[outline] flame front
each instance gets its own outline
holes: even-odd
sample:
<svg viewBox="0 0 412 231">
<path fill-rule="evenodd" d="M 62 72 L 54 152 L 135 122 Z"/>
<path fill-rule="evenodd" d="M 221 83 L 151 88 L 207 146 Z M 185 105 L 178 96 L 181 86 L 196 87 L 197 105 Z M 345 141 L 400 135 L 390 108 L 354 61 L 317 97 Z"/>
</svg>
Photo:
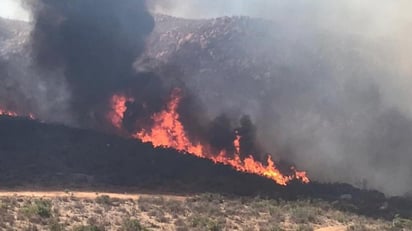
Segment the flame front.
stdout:
<svg viewBox="0 0 412 231">
<path fill-rule="evenodd" d="M 178 91 L 174 91 L 172 95 L 172 99 L 168 104 L 165 110 L 153 116 L 154 125 L 150 131 L 143 130 L 135 134 L 134 137 L 143 141 L 152 143 L 156 147 L 169 147 L 187 153 L 200 157 L 205 158 L 202 145 L 198 144 L 192 144 L 187 136 L 183 125 L 179 120 L 179 115 L 177 111 L 178 105 L 179 107 L 180 97 Z"/>
<path fill-rule="evenodd" d="M 2 109 L 0 107 L 0 116 L 18 117 L 26 117 L 33 120 L 35 119 L 35 116 L 31 113 L 30 113 L 26 115 L 22 115 L 16 112 L 8 110 Z"/>
<path fill-rule="evenodd" d="M 177 109 L 181 100 L 180 92 L 176 89 L 172 94 L 171 99 L 166 108 L 162 111 L 153 115 L 154 126 L 149 130 L 143 130 L 133 135 L 134 138 L 139 139 L 144 142 L 148 142 L 152 143 L 154 147 L 165 147 L 175 149 L 183 153 L 196 156 L 200 158 L 208 159 L 216 163 L 230 166 L 238 171 L 259 175 L 268 178 L 281 185 L 285 185 L 293 179 L 299 180 L 305 183 L 310 182 L 305 172 L 296 170 L 292 167 L 293 174 L 289 176 L 283 175 L 277 168 L 270 155 L 268 157 L 265 164 L 255 160 L 252 155 L 243 159 L 240 157 L 240 136 L 236 133 L 236 138 L 233 142 L 235 150 L 234 155 L 228 155 L 224 150 L 217 154 L 210 153 L 208 148 L 200 143 L 192 143 L 185 131 L 183 124 L 181 123 Z M 114 113 L 115 117 L 111 117 L 112 124 L 118 128 L 121 126 L 121 120 L 126 109 L 125 108 L 126 97 L 113 96 L 113 99 L 117 99 L 114 109 Z"/>
<path fill-rule="evenodd" d="M 0 115 L 13 117 L 17 117 L 19 115 L 15 112 L 9 111 L 1 109 L 0 110 Z"/>
</svg>

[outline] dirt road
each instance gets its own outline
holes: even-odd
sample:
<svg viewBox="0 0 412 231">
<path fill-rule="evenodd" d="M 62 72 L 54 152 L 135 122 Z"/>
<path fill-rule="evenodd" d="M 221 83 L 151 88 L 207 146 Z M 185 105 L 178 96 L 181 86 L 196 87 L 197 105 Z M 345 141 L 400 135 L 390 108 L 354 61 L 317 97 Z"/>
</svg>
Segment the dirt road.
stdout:
<svg viewBox="0 0 412 231">
<path fill-rule="evenodd" d="M 346 231 L 347 229 L 347 227 L 345 226 L 329 226 L 331 227 L 327 227 L 316 229 L 314 230 L 316 231 Z"/>
<path fill-rule="evenodd" d="M 97 192 L 75 191 L 66 192 L 62 191 L 0 191 L 0 197 L 27 197 L 48 198 L 65 197 L 69 196 L 78 198 L 89 199 L 94 199 L 99 196 L 106 195 L 112 198 L 123 199 L 125 200 L 130 199 L 136 200 L 143 196 L 148 196 L 153 197 L 153 194 L 138 194 L 116 193 Z M 188 197 L 183 196 L 169 195 L 158 195 L 168 199 L 183 200 Z"/>
</svg>

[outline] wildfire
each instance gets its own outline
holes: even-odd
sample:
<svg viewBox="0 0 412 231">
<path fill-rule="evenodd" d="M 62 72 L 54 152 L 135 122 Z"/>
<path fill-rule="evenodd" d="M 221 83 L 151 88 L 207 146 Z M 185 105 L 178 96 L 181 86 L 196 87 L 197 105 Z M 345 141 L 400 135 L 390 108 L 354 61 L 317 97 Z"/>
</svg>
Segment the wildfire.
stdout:
<svg viewBox="0 0 412 231">
<path fill-rule="evenodd" d="M 16 117 L 19 115 L 15 112 L 9 111 L 1 109 L 0 110 L 0 115 L 5 116 Z"/>
<path fill-rule="evenodd" d="M 16 112 L 3 109 L 0 108 L 0 116 L 18 117 L 26 117 L 33 120 L 35 119 L 35 116 L 31 113 L 30 113 L 27 115 L 20 115 L 20 114 Z"/>
<path fill-rule="evenodd" d="M 305 172 L 292 168 L 293 174 L 289 176 L 283 175 L 277 168 L 274 162 L 269 155 L 265 164 L 255 160 L 252 155 L 243 159 L 240 157 L 240 141 L 241 137 L 237 134 L 236 138 L 233 142 L 235 149 L 234 155 L 227 155 L 226 151 L 221 151 L 217 156 L 209 152 L 207 147 L 199 143 L 193 144 L 186 133 L 183 125 L 180 121 L 177 110 L 181 99 L 180 92 L 176 89 L 172 94 L 171 99 L 166 108 L 162 111 L 153 115 L 154 126 L 149 130 L 143 130 L 133 135 L 134 138 L 139 139 L 144 142 L 148 142 L 152 143 L 154 147 L 166 147 L 175 149 L 186 154 L 194 155 L 200 158 L 208 159 L 216 163 L 227 165 L 238 171 L 259 175 L 268 178 L 281 185 L 285 185 L 292 180 L 296 179 L 306 183 L 310 181 Z M 127 97 L 117 96 L 113 96 L 113 106 L 114 116 L 110 117 L 114 126 L 119 128 L 121 125 L 121 120 L 126 109 L 125 103 Z"/>
<path fill-rule="evenodd" d="M 154 124 L 153 128 L 149 131 L 144 130 L 135 134 L 134 137 L 143 141 L 152 143 L 156 147 L 168 147 L 176 149 L 176 150 L 192 154 L 199 157 L 206 158 L 204 154 L 202 145 L 198 144 L 195 145 L 191 143 L 185 132 L 184 127 L 179 120 L 179 115 L 177 110 L 180 100 L 178 91 L 174 91 L 172 95 L 172 100 L 168 104 L 167 108 L 163 111 L 157 114 L 153 115 Z"/>
<path fill-rule="evenodd" d="M 126 104 L 127 101 L 132 101 L 132 99 L 125 97 L 127 96 L 121 95 L 113 95 L 111 99 L 111 108 L 112 110 L 108 117 L 111 122 L 115 127 L 120 129 L 122 126 L 122 121 L 124 117 L 124 113 L 125 113 L 127 109 Z"/>
</svg>

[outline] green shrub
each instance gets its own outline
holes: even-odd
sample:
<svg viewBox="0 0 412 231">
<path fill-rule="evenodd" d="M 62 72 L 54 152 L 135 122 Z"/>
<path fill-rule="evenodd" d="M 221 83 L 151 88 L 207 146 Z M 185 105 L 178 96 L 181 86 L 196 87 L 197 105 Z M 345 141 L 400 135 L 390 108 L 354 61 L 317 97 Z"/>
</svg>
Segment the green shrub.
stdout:
<svg viewBox="0 0 412 231">
<path fill-rule="evenodd" d="M 303 225 L 299 225 L 296 230 L 299 231 L 313 231 L 314 229 L 311 225 L 301 224 Z"/>
<path fill-rule="evenodd" d="M 310 207 L 297 207 L 292 209 L 291 218 L 295 223 L 300 224 L 316 223 L 318 221 L 317 216 L 319 213 L 316 208 Z"/>
<path fill-rule="evenodd" d="M 273 226 L 269 229 L 267 230 L 272 231 L 284 231 L 284 229 L 279 225 L 275 225 Z"/>
<path fill-rule="evenodd" d="M 106 230 L 102 227 L 101 227 L 94 225 L 86 225 L 84 226 L 78 226 L 74 228 L 74 231 L 104 231 Z"/>
<path fill-rule="evenodd" d="M 209 218 L 205 217 L 196 216 L 191 219 L 191 223 L 192 227 L 199 228 L 203 228 L 210 231 L 218 231 L 223 230 L 221 226 L 215 221 Z"/>
<path fill-rule="evenodd" d="M 392 222 L 392 226 L 396 228 L 399 228 L 408 230 L 412 230 L 412 220 L 408 219 L 402 218 L 401 217 L 397 215 L 393 220 Z"/>
<path fill-rule="evenodd" d="M 129 220 L 125 220 L 123 223 L 121 231 L 147 231 L 149 230 L 142 226 L 138 220 L 134 220 L 128 219 Z"/>
<path fill-rule="evenodd" d="M 50 231 L 64 231 L 65 229 L 64 225 L 63 224 L 59 224 L 57 221 L 53 221 L 49 226 Z"/>
<path fill-rule="evenodd" d="M 52 205 L 51 201 L 47 200 L 40 199 L 36 199 L 34 202 L 26 204 L 22 209 L 22 212 L 27 215 L 30 216 L 38 216 L 42 218 L 48 218 L 52 217 L 52 213 L 51 209 Z"/>
<path fill-rule="evenodd" d="M 112 203 L 112 199 L 107 195 L 101 195 L 103 196 L 98 196 L 95 200 L 97 203 L 107 205 L 111 205 Z"/>
</svg>

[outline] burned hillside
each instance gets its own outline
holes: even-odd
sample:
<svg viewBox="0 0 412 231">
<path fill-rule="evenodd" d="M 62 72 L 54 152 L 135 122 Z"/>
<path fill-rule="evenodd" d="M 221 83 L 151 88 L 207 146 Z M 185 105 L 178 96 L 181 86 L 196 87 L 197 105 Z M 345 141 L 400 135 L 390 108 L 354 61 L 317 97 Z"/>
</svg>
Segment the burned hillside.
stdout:
<svg viewBox="0 0 412 231">
<path fill-rule="evenodd" d="M 141 114 L 132 111 L 144 108 L 144 104 L 137 103 L 148 91 L 133 96 L 132 90 L 117 93 L 102 103 L 105 109 L 112 109 L 113 99 L 125 99 L 125 105 L 130 106 L 129 110 L 120 104 L 120 118 L 128 133 L 143 129 L 136 122 L 150 124 L 156 110 L 158 115 L 165 111 L 173 87 L 178 86 L 185 89 L 184 94 L 196 96 L 183 101 L 184 107 L 179 109 L 180 120 L 192 142 L 205 140 L 212 146 L 234 151 L 233 142 L 242 117 L 250 120 L 252 125 L 250 131 L 253 149 L 261 152 L 253 157 L 266 163 L 266 152 L 271 154 L 274 161 L 281 160 L 296 165 L 299 170 L 307 170 L 310 177 L 323 182 L 344 182 L 381 190 L 389 194 L 402 195 L 409 191 L 409 178 L 403 178 L 410 175 L 410 141 L 412 131 L 410 117 L 397 107 L 390 106 L 384 94 L 387 90 L 381 78 L 390 78 L 394 72 L 386 67 L 390 64 L 389 55 L 378 48 L 385 46 L 380 40 L 367 41 L 358 39 L 355 34 L 336 34 L 323 30 L 311 30 L 303 28 L 293 28 L 268 20 L 245 17 L 226 17 L 198 20 L 182 19 L 161 15 L 154 15 L 155 26 L 147 41 L 143 55 L 133 64 L 137 72 L 148 73 L 158 79 L 145 86 L 164 84 L 167 90 L 153 98 L 153 102 L 161 102 L 160 106 Z M 79 126 L 76 116 L 70 105 L 71 93 L 62 73 L 46 73 L 56 78 L 54 82 L 44 81 L 30 64 L 27 49 L 12 53 L 27 64 L 20 69 L 19 61 L 13 61 L 15 73 L 9 76 L 9 89 L 14 89 L 18 86 L 26 86 L 18 91 L 8 91 L 7 95 L 18 95 L 11 98 L 4 98 L 2 104 L 22 114 L 33 113 L 37 119 Z M 221 140 L 215 141 L 212 130 L 226 135 Z M 140 131 L 140 137 L 146 137 L 153 129 L 145 127 L 145 132 Z M 96 119 L 95 109 L 83 114 Z M 25 36 L 8 40 L 15 44 Z M 102 122 L 106 119 L 104 113 L 97 116 Z M 405 183 L 397 185 L 395 178 Z M 3 53 L 10 55 L 7 47 Z M 137 83 L 130 81 L 128 87 Z M 17 82 L 15 76 L 22 76 Z M 398 148 L 392 149 L 395 142 Z M 146 119 L 139 119 L 143 114 Z M 216 130 L 215 125 L 222 126 Z"/>
<path fill-rule="evenodd" d="M 4 116 L 0 116 L 0 134 L 2 138 L 0 142 L 0 184 L 4 187 L 19 190 L 31 189 L 88 190 L 103 190 L 123 193 L 122 189 L 139 193 L 145 192 L 168 193 L 189 195 L 199 193 L 218 193 L 230 196 L 241 196 L 266 198 L 278 200 L 293 201 L 300 199 L 321 200 L 333 202 L 335 208 L 345 211 L 349 211 L 369 216 L 391 219 L 397 214 L 407 217 L 411 215 L 410 207 L 412 202 L 408 199 L 395 197 L 389 198 L 378 192 L 358 189 L 346 184 L 321 184 L 316 182 L 305 184 L 296 181 L 285 187 L 274 184 L 271 180 L 248 174 L 238 172 L 227 166 L 214 164 L 209 161 L 196 158 L 190 155 L 183 155 L 172 149 L 156 148 L 149 144 L 145 144 L 132 139 L 124 139 L 116 136 L 80 129 L 75 129 L 60 125 L 50 125 L 27 119 Z"/>
</svg>

